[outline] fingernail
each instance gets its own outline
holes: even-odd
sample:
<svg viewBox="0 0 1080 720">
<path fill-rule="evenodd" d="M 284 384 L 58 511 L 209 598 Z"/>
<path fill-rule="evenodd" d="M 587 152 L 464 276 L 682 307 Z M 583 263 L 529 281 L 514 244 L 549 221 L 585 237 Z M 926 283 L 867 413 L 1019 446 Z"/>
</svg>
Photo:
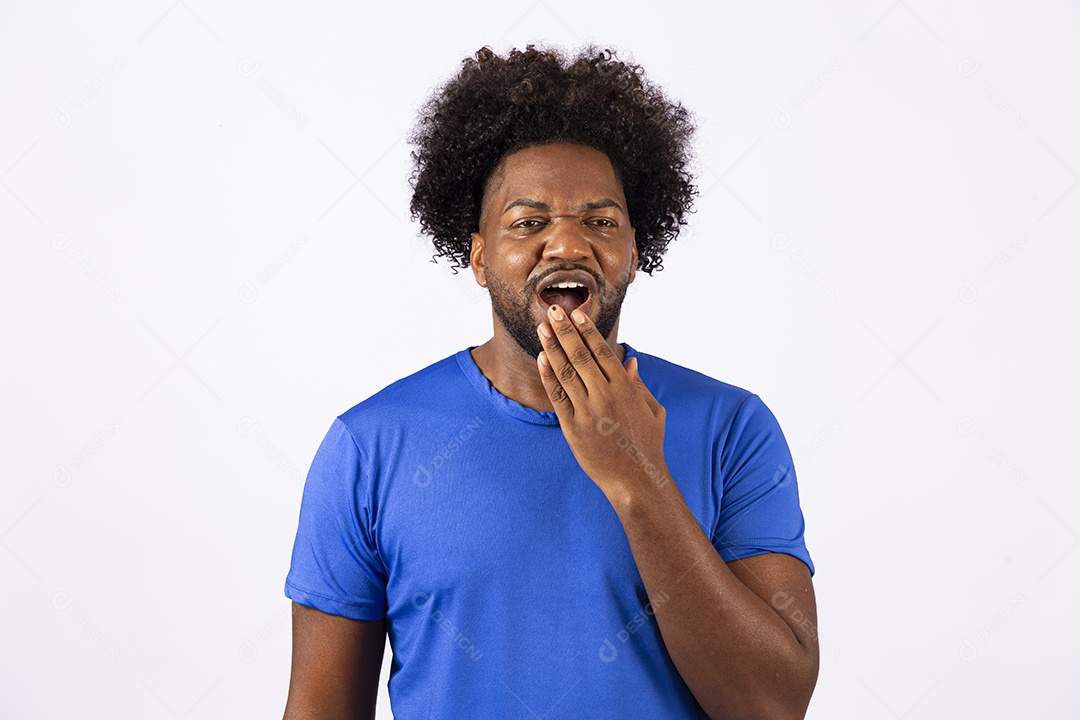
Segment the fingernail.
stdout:
<svg viewBox="0 0 1080 720">
<path fill-rule="evenodd" d="M 538 327 L 540 332 L 544 337 L 551 338 L 552 334 L 549 326 L 545 323 L 541 323 Z"/>
<path fill-rule="evenodd" d="M 562 310 L 560 306 L 556 305 L 550 305 L 549 311 L 553 319 L 560 321 L 564 319 L 564 315 Z"/>
</svg>

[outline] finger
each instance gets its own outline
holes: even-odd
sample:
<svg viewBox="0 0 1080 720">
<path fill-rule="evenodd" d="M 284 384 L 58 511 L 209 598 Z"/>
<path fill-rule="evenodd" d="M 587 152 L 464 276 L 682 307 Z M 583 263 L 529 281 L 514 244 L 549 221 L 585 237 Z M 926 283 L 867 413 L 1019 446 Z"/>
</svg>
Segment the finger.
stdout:
<svg viewBox="0 0 1080 720">
<path fill-rule="evenodd" d="M 587 402 L 588 390 L 573 364 L 569 359 L 557 337 L 557 333 L 550 323 L 542 323 L 537 329 L 544 351 L 544 356 L 548 362 L 555 381 L 559 384 L 572 403 L 582 405 Z M 550 338 L 544 331 L 551 333 Z"/>
<path fill-rule="evenodd" d="M 601 370 L 594 357 L 591 349 L 585 343 L 579 331 L 580 326 L 573 322 L 559 306 L 553 304 L 548 311 L 549 322 L 554 331 L 555 337 L 564 354 L 579 376 L 587 392 L 597 392 L 607 383 L 608 379 Z M 561 370 L 552 356 L 557 371 Z"/>
<path fill-rule="evenodd" d="M 596 364 L 609 382 L 622 374 L 621 364 L 615 352 L 588 315 L 578 307 L 571 313 L 571 317 L 584 344 L 589 350 Z"/>
<path fill-rule="evenodd" d="M 546 392 L 554 407 L 557 417 L 562 421 L 573 417 L 573 402 L 558 377 L 550 361 L 547 351 L 542 351 L 537 358 L 540 376 Z"/>
<path fill-rule="evenodd" d="M 658 400 L 654 397 L 645 384 L 639 373 L 638 360 L 636 356 L 629 358 L 626 364 L 627 373 L 634 384 L 641 392 L 650 408 L 655 415 L 662 407 Z"/>
</svg>

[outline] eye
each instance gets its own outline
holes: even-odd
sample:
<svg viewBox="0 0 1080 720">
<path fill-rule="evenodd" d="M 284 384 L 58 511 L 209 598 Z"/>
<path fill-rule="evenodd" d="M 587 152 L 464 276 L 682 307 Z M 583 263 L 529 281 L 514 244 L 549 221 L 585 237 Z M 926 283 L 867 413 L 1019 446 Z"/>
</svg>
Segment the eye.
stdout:
<svg viewBox="0 0 1080 720">
<path fill-rule="evenodd" d="M 596 218 L 593 222 L 602 226 L 603 227 L 609 227 L 613 228 L 616 227 L 616 223 L 608 218 Z"/>
<path fill-rule="evenodd" d="M 541 224 L 541 221 L 534 219 L 528 219 L 528 218 L 519 221 L 513 224 L 512 227 L 519 228 L 528 228 L 535 227 Z"/>
</svg>

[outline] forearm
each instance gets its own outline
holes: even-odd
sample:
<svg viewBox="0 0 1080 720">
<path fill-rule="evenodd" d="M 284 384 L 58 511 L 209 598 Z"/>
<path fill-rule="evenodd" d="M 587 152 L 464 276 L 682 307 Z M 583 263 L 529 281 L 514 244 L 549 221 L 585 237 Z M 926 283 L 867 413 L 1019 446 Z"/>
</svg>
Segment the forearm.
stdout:
<svg viewBox="0 0 1080 720">
<path fill-rule="evenodd" d="M 610 499 L 623 525 L 664 642 L 672 661 L 700 705 L 713 718 L 803 718 L 816 678 L 816 669 L 812 656 L 778 613 L 734 575 L 715 549 L 686 504 L 675 482 L 669 479 L 658 486 L 655 482 L 638 483 L 636 491 L 625 491 Z"/>
</svg>

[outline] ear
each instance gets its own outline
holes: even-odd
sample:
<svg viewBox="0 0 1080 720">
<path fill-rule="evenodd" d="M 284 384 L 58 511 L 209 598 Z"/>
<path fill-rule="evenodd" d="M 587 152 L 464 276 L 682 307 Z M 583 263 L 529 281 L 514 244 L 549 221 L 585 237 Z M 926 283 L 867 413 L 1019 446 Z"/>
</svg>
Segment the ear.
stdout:
<svg viewBox="0 0 1080 720">
<path fill-rule="evenodd" d="M 484 238 L 477 232 L 471 233 L 470 265 L 477 283 L 482 287 L 487 287 L 484 260 Z"/>
<path fill-rule="evenodd" d="M 633 282 L 636 275 L 638 264 L 638 251 L 636 243 L 636 229 L 632 227 L 631 228 L 632 260 L 630 274 L 628 284 Z"/>
</svg>

